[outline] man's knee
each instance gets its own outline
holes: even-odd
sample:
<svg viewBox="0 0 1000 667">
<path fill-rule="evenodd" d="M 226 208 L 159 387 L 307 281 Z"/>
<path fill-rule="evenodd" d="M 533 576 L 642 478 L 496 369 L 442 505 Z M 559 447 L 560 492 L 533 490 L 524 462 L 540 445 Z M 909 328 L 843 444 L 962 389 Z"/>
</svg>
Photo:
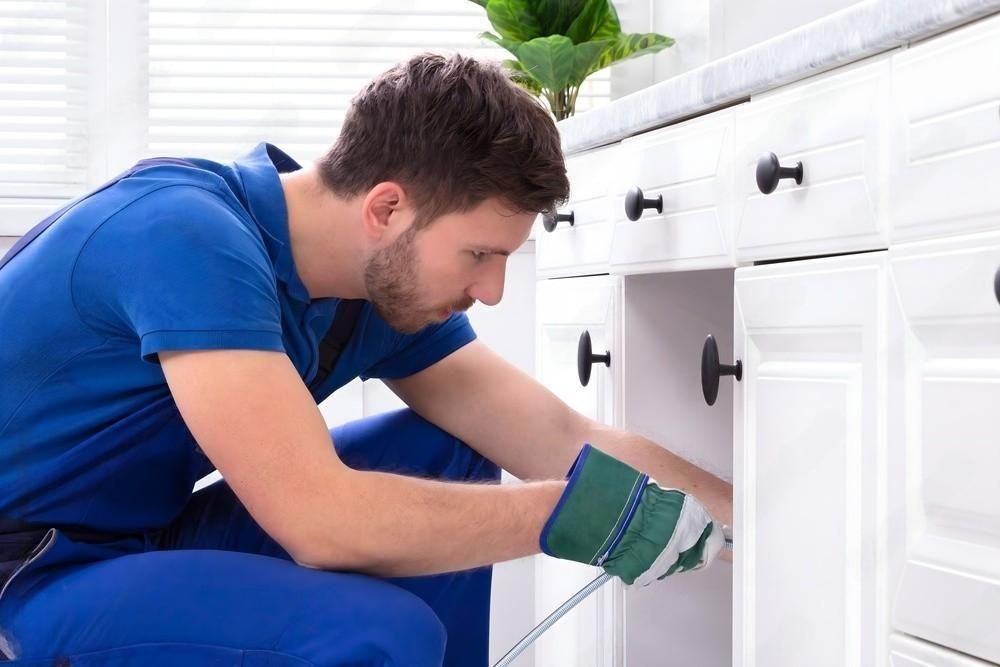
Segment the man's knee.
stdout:
<svg viewBox="0 0 1000 667">
<path fill-rule="evenodd" d="M 500 481 L 500 470 L 498 466 L 474 450 L 461 440 L 426 420 L 411 409 L 400 409 L 345 424 L 330 430 L 338 454 L 347 465 L 359 469 L 369 469 L 455 481 Z"/>
<path fill-rule="evenodd" d="M 439 666 L 443 662 L 446 640 L 446 628 L 431 608 L 418 596 L 389 583 L 362 575 L 331 574 L 337 579 L 330 586 L 318 586 L 309 600 L 303 600 L 299 613 L 290 618 L 277 650 L 301 657 L 320 667 L 328 665 L 379 664 L 410 667 Z M 347 588 L 344 577 L 355 579 Z"/>
</svg>

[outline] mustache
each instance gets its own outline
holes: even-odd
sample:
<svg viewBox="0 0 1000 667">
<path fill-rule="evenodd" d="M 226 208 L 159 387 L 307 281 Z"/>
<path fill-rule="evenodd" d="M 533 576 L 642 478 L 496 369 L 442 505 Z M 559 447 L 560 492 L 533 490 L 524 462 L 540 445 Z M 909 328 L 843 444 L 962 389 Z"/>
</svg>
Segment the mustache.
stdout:
<svg viewBox="0 0 1000 667">
<path fill-rule="evenodd" d="M 471 298 L 467 298 L 460 303 L 452 307 L 452 311 L 466 311 L 470 308 L 475 304 L 476 300 Z"/>
</svg>

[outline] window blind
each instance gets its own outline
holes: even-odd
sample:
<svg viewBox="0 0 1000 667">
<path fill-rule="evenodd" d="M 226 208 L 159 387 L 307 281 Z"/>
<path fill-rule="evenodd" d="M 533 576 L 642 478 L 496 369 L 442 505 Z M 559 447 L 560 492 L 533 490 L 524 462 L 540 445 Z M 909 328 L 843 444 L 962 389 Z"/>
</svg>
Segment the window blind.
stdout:
<svg viewBox="0 0 1000 667">
<path fill-rule="evenodd" d="M 262 140 L 275 143 L 302 161 L 320 157 L 335 139 L 351 98 L 373 77 L 398 62 L 424 50 L 458 52 L 480 59 L 501 60 L 511 55 L 477 35 L 491 28 L 483 9 L 466 0 L 414 0 L 404 3 L 370 0 L 336 4 L 327 0 L 219 0 L 207 4 L 200 0 L 148 0 L 148 119 L 145 155 L 194 155 L 228 160 Z M 580 94 L 577 111 L 582 111 L 611 97 L 607 70 L 591 77 Z"/>
<path fill-rule="evenodd" d="M 81 1 L 6 0 L 0 3 L 0 235 L 18 235 L 43 212 L 53 209 L 63 200 L 77 195 L 85 189 L 88 165 L 87 118 L 88 11 Z"/>
</svg>

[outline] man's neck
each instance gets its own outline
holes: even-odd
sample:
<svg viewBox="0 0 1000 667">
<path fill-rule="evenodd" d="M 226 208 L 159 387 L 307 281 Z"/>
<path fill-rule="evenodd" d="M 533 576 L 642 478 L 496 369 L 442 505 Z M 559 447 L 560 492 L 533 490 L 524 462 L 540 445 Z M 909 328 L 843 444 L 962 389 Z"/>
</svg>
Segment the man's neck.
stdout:
<svg viewBox="0 0 1000 667">
<path fill-rule="evenodd" d="M 366 298 L 363 276 L 363 258 L 357 209 L 346 201 L 337 197 L 324 187 L 314 164 L 280 176 L 286 202 L 291 250 L 297 272 L 312 299 L 329 297 L 348 298 Z"/>
</svg>

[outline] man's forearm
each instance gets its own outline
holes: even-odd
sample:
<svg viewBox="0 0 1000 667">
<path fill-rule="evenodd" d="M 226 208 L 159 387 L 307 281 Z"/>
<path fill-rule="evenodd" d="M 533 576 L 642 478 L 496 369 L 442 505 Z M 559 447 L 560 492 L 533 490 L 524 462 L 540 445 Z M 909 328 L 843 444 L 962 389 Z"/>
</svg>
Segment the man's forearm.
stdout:
<svg viewBox="0 0 1000 667">
<path fill-rule="evenodd" d="M 583 437 L 585 441 L 641 471 L 652 476 L 660 486 L 679 489 L 696 497 L 716 519 L 728 525 L 733 525 L 733 492 L 732 485 L 718 478 L 642 436 L 598 424 L 594 422 Z"/>
<path fill-rule="evenodd" d="M 331 529 L 315 534 L 306 565 L 323 569 L 345 569 L 378 576 L 415 576 L 468 569 L 540 553 L 539 534 L 565 487 L 565 481 L 554 481 L 502 484 L 444 482 L 380 472 L 355 470 L 348 473 L 349 481 L 336 491 L 336 506 L 325 508 L 320 523 L 327 523 Z"/>
</svg>

